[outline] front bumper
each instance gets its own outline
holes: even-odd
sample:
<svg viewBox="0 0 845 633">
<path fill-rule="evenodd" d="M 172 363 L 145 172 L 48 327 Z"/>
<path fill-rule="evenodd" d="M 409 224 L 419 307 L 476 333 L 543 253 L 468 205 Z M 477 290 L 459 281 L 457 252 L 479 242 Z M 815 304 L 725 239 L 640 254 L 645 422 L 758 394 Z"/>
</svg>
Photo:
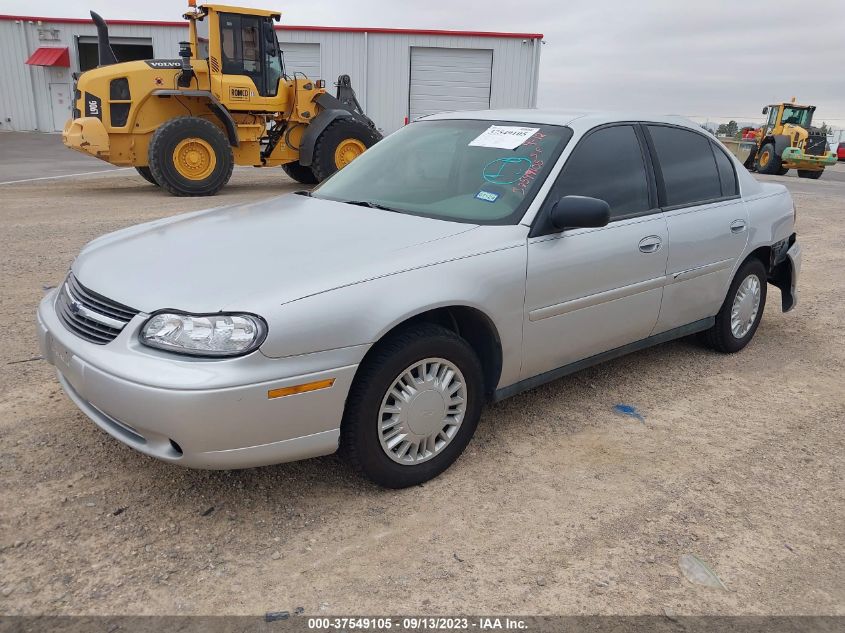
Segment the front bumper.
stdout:
<svg viewBox="0 0 845 633">
<path fill-rule="evenodd" d="M 108 161 L 110 156 L 110 144 L 108 132 L 100 119 L 93 117 L 83 117 L 69 120 L 65 125 L 62 135 L 63 144 L 70 148 L 103 160 Z"/>
<path fill-rule="evenodd" d="M 831 151 L 821 155 L 813 155 L 805 153 L 800 147 L 787 147 L 782 154 L 782 159 L 784 163 L 789 163 L 790 168 L 801 169 L 822 169 L 826 166 L 835 164 L 837 160 L 835 154 Z"/>
<path fill-rule="evenodd" d="M 346 396 L 366 345 L 281 359 L 268 358 L 258 351 L 243 357 L 221 360 L 180 357 L 141 346 L 136 333 L 149 315 L 139 313 L 112 342 L 105 345 L 91 344 L 67 330 L 59 320 L 54 307 L 56 291 L 50 292 L 39 305 L 37 320 L 39 343 L 44 358 L 57 368 L 60 383 L 69 397 L 95 424 L 118 440 L 143 453 L 171 463 L 198 468 L 221 469 L 244 468 L 297 460 L 331 453 L 337 450 L 340 424 Z M 271 399 L 267 391 L 332 378 L 333 386 L 317 391 Z"/>
</svg>

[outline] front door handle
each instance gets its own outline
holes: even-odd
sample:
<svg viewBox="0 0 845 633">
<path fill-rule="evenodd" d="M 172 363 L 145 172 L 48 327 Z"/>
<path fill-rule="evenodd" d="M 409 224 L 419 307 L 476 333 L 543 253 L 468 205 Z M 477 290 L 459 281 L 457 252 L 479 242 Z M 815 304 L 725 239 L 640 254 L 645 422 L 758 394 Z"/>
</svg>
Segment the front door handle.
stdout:
<svg viewBox="0 0 845 633">
<path fill-rule="evenodd" d="M 730 225 L 730 229 L 732 234 L 737 234 L 741 233 L 745 231 L 747 227 L 746 221 L 742 219 L 738 219 L 733 221 Z"/>
<path fill-rule="evenodd" d="M 655 253 L 660 249 L 662 242 L 661 237 L 653 235 L 643 238 L 639 243 L 639 250 L 644 253 Z"/>
</svg>

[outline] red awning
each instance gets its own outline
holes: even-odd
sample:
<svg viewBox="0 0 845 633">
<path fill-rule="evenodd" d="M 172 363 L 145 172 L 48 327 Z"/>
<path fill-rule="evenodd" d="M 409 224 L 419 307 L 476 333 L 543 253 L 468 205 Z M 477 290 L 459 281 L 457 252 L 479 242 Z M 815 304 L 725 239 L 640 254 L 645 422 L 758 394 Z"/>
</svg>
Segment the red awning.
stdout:
<svg viewBox="0 0 845 633">
<path fill-rule="evenodd" d="M 43 66 L 66 67 L 70 67 L 69 52 L 67 47 L 62 48 L 52 47 L 40 47 L 24 62 L 29 65 Z"/>
</svg>

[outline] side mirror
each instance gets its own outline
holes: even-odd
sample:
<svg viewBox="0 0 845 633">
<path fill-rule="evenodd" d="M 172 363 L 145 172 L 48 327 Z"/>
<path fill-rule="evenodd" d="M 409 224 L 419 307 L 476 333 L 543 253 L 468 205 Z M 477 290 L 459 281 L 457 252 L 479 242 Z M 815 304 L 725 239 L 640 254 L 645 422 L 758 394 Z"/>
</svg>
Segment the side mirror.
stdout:
<svg viewBox="0 0 845 633">
<path fill-rule="evenodd" d="M 550 214 L 550 220 L 555 229 L 561 231 L 568 228 L 590 228 L 606 226 L 609 222 L 610 216 L 610 206 L 603 200 L 591 197 L 577 196 L 564 196 L 552 208 Z"/>
<path fill-rule="evenodd" d="M 769 107 L 767 106 L 763 108 L 762 113 L 764 115 L 768 114 L 769 110 Z"/>
</svg>

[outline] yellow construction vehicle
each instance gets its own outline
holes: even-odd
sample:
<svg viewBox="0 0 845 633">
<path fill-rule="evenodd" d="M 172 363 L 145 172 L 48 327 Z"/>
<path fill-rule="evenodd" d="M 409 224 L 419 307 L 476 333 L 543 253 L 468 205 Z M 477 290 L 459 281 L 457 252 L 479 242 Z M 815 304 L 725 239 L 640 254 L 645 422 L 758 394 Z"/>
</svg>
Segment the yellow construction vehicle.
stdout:
<svg viewBox="0 0 845 633">
<path fill-rule="evenodd" d="M 215 194 L 228 182 L 235 164 L 262 167 L 281 166 L 292 179 L 312 185 L 332 175 L 382 138 L 380 132 L 360 108 L 347 75 L 339 77 L 336 97 L 326 92 L 324 80 L 313 80 L 298 72 L 287 74 L 274 25 L 281 13 L 219 5 L 195 5 L 195 0 L 189 0 L 187 42 L 180 42 L 179 59 L 159 59 L 119 63 L 109 43 L 107 23 L 92 11 L 98 32 L 99 67 L 75 76 L 73 117 L 62 132 L 65 145 L 119 166 L 134 166 L 145 179 L 175 195 L 194 196 Z"/>
<path fill-rule="evenodd" d="M 827 137 L 822 130 L 811 126 L 815 106 L 796 105 L 794 97 L 791 102 L 770 105 L 763 108 L 762 113 L 769 116 L 766 125 L 754 130 L 753 138 L 725 143 L 744 163 L 746 167 L 759 173 L 783 175 L 790 169 L 796 169 L 799 177 L 817 179 L 821 176 L 826 166 L 836 163 L 836 156 L 828 147 Z"/>
</svg>

